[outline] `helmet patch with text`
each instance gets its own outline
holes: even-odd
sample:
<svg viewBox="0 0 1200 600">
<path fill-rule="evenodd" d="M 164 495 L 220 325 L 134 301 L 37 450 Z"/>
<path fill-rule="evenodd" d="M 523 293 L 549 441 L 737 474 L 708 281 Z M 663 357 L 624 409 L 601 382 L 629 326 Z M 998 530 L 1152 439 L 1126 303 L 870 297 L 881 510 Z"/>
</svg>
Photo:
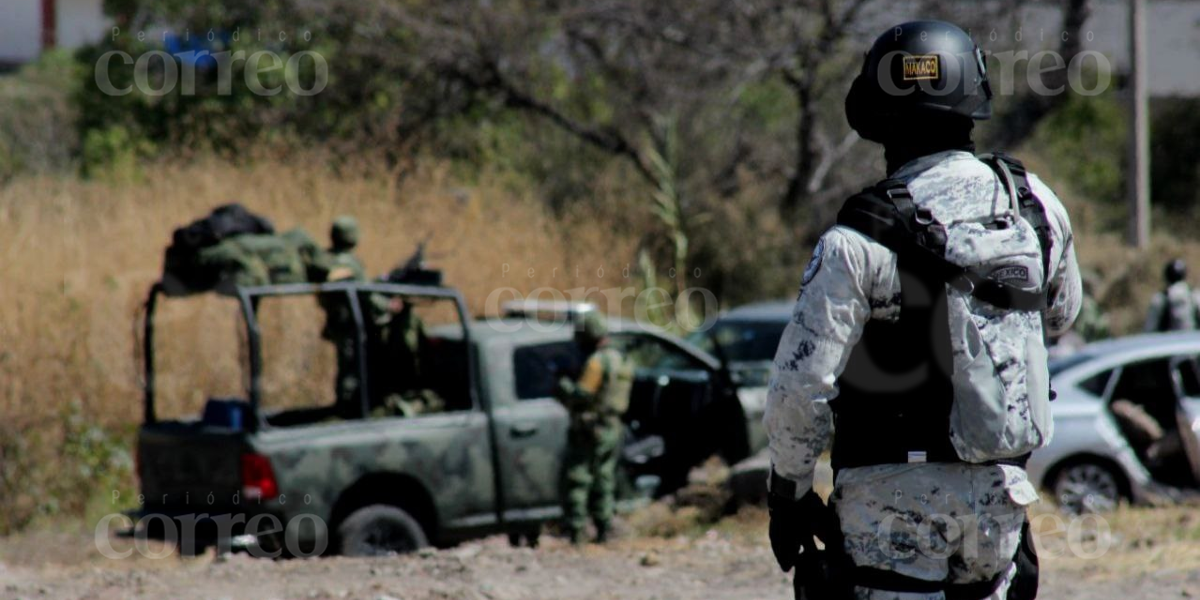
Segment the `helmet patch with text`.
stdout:
<svg viewBox="0 0 1200 600">
<path fill-rule="evenodd" d="M 936 55 L 903 56 L 903 81 L 931 80 L 935 80 L 939 78 L 940 74 L 940 56 Z"/>
</svg>

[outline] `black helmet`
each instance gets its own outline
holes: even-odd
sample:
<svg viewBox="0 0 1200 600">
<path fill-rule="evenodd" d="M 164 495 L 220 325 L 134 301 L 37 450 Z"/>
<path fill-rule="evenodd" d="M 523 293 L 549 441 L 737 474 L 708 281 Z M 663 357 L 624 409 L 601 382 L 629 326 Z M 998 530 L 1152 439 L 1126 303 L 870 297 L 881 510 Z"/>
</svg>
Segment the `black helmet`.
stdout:
<svg viewBox="0 0 1200 600">
<path fill-rule="evenodd" d="M 889 127 L 898 124 L 921 125 L 910 121 L 942 115 L 954 115 L 966 119 L 983 120 L 992 117 L 992 92 L 987 79 L 985 59 L 980 49 L 966 32 L 951 23 L 930 20 L 909 22 L 893 27 L 878 38 L 866 54 L 861 72 L 854 81 L 845 102 L 847 121 L 864 139 L 881 142 Z"/>
<path fill-rule="evenodd" d="M 1186 278 L 1186 263 L 1182 259 L 1176 258 L 1167 263 L 1164 270 L 1164 278 L 1168 284 L 1173 284 L 1182 281 Z"/>
</svg>

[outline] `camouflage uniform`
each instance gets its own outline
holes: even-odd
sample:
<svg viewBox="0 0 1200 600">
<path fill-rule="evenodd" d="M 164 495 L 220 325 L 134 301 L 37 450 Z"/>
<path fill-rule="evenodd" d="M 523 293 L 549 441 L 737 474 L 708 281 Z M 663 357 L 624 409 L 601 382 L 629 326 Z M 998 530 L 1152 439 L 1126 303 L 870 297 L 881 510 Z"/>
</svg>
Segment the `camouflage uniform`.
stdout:
<svg viewBox="0 0 1200 600">
<path fill-rule="evenodd" d="M 1038 498 L 1023 469 L 1006 466 L 934 463 L 881 465 L 840 470 L 831 500 L 845 535 L 845 550 L 856 564 L 930 581 L 967 582 L 986 580 L 1008 570 L 1019 541 L 1025 506 Z M 896 320 L 899 316 L 900 287 L 896 255 L 882 245 L 852 229 L 837 226 L 824 233 L 804 276 L 804 285 L 791 322 L 784 332 L 776 358 L 777 373 L 771 383 L 764 419 L 775 473 L 795 482 L 802 493 L 811 489 L 816 458 L 831 446 L 834 418 L 829 402 L 838 395 L 838 381 L 868 319 Z M 1028 180 L 1047 211 L 1052 240 L 1049 280 L 1049 306 L 1042 314 L 986 310 L 953 288 L 947 290 L 950 302 L 966 301 L 992 356 L 1020 355 L 1015 341 L 1041 335 L 1043 319 L 1050 334 L 1067 330 L 1080 308 L 1081 286 L 1067 213 L 1053 192 L 1031 174 Z M 1006 202 L 1004 189 L 990 168 L 966 151 L 945 151 L 910 161 L 890 176 L 906 183 L 917 206 L 931 211 L 939 223 L 978 222 Z M 858 587 L 858 599 L 942 600 L 943 593 L 882 592 Z M 947 259 L 970 252 L 970 247 L 948 247 Z M 1026 385 L 1022 377 L 1016 381 L 1000 373 L 1007 386 Z M 1004 598 L 1006 581 L 991 598 Z"/>
<path fill-rule="evenodd" d="M 392 304 L 399 299 L 373 295 L 372 300 L 375 326 L 381 335 L 372 390 L 382 398 L 381 411 L 385 414 L 396 414 L 411 416 L 441 412 L 445 409 L 445 400 L 430 386 L 433 382 L 428 380 L 422 364 L 422 350 L 428 345 L 425 325 L 409 299 L 397 308 Z"/>
<path fill-rule="evenodd" d="M 322 305 L 326 312 L 326 321 L 321 336 L 335 345 L 337 372 L 335 382 L 335 394 L 339 404 L 356 400 L 359 388 L 359 371 L 356 347 L 356 328 L 350 307 L 344 298 L 322 297 Z M 342 216 L 334 220 L 330 235 L 332 244 L 329 250 L 329 281 L 348 280 L 365 281 L 366 277 L 363 265 L 353 252 L 359 240 L 358 222 L 352 217 Z"/>
<path fill-rule="evenodd" d="M 1189 331 L 1197 329 L 1198 307 L 1200 303 L 1188 284 L 1184 281 L 1179 281 L 1169 285 L 1166 289 L 1156 294 L 1152 299 L 1145 324 L 1145 331 L 1149 332 L 1166 331 Z"/>
<path fill-rule="evenodd" d="M 1074 324 L 1073 328 L 1085 341 L 1090 342 L 1105 339 L 1111 337 L 1111 331 L 1108 319 L 1102 308 L 1091 293 L 1085 293 L 1082 298 L 1079 315 Z"/>
<path fill-rule="evenodd" d="M 568 530 L 574 543 L 578 543 L 586 526 L 589 513 L 597 529 L 597 541 L 604 542 L 613 518 L 617 466 L 622 434 L 621 416 L 628 407 L 633 367 L 619 350 L 602 342 L 603 334 L 587 331 L 601 326 L 594 321 L 581 332 L 585 345 L 593 345 L 596 349 L 584 360 L 582 372 L 577 379 L 561 378 L 557 396 L 569 410 L 571 417 L 565 461 L 565 487 L 564 512 Z"/>
</svg>

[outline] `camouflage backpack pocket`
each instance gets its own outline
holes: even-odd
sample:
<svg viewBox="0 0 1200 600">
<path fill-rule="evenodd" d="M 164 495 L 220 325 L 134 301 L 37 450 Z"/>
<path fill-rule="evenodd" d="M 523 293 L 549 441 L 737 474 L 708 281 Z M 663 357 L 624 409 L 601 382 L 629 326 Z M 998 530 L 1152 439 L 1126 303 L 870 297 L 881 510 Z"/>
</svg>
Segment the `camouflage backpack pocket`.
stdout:
<svg viewBox="0 0 1200 600">
<path fill-rule="evenodd" d="M 1049 407 L 1048 367 L 1039 307 L 997 305 L 965 290 L 949 289 L 947 297 L 953 361 L 952 382 L 955 394 L 950 419 L 950 439 L 960 459 L 975 463 L 1019 457 L 1047 444 L 1053 431 Z M 1015 214 L 1003 214 L 987 222 L 957 222 L 948 228 L 947 258 L 974 275 L 978 281 L 1000 283 L 1016 293 L 1031 294 L 1044 293 L 1044 275 L 1039 241 L 1032 225 Z"/>
<path fill-rule="evenodd" d="M 955 344 L 953 376 L 954 400 L 950 418 L 950 439 L 959 457 L 965 461 L 976 463 L 1019 457 L 1047 444 L 1054 432 L 1049 403 L 1049 380 L 1046 353 L 1039 328 L 1029 323 L 1039 317 L 1030 313 L 1014 313 L 988 321 L 990 330 L 982 330 L 966 308 L 967 302 L 964 298 L 951 296 L 951 334 Z"/>
</svg>

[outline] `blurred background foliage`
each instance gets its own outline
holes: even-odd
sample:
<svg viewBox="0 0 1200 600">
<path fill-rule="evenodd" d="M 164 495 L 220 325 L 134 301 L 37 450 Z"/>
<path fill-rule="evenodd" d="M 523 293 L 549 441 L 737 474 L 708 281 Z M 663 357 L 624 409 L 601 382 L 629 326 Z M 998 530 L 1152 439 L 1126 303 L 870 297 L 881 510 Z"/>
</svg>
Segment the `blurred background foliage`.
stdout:
<svg viewBox="0 0 1200 600">
<path fill-rule="evenodd" d="M 810 242 L 831 220 L 842 197 L 882 175 L 879 149 L 858 139 L 843 122 L 841 100 L 882 17 L 896 10 L 877 0 L 751 0 L 744 2 L 509 0 L 481 3 L 468 0 L 272 0 L 248 4 L 221 0 L 106 0 L 105 7 L 120 32 L 72 57 L 53 53 L 5 83 L 0 128 L 0 178 L 30 171 L 77 169 L 83 176 L 135 181 L 143 161 L 213 154 L 238 162 L 323 147 L 332 162 L 365 155 L 382 159 L 403 177 L 420 160 L 446 161 L 465 185 L 486 174 L 514 190 L 534 195 L 553 210 L 592 202 L 614 188 L 642 199 L 648 215 L 645 247 L 662 267 L 686 261 L 702 257 L 712 262 L 705 283 L 731 302 L 789 293 L 794 281 L 779 279 L 777 268 L 802 262 Z M 1120 228 L 1126 127 L 1120 77 L 1100 96 L 1030 94 L 1018 70 L 1013 95 L 998 98 L 998 118 L 981 126 L 980 145 L 1037 153 L 1051 182 L 1100 206 L 1098 226 Z M 289 65 L 256 76 L 263 87 L 281 86 L 289 75 L 309 87 L 322 61 L 329 78 L 321 94 L 254 94 L 244 60 L 173 59 L 182 78 L 194 68 L 195 91 L 178 84 L 162 95 L 100 93 L 95 66 L 106 53 L 190 52 L 250 56 L 267 49 Z M 1153 185 L 1156 207 L 1178 231 L 1197 192 L 1197 99 L 1156 101 Z M 933 2 L 917 2 L 913 13 L 948 18 L 973 29 L 1016 21 L 1024 1 L 956 11 Z M 1061 0 L 1065 29 L 1080 29 L 1090 12 L 1087 0 Z M 110 58 L 108 76 L 118 90 L 134 83 L 134 67 Z M 148 60 L 150 88 L 163 85 L 165 53 Z M 749 241 L 766 218 L 781 221 L 770 243 Z M 670 219 L 655 218 L 666 185 L 677 213 Z M 729 235 L 714 223 L 745 225 L 747 235 Z M 1080 47 L 1067 41 L 1054 48 L 1069 60 Z M 670 182 L 664 182 L 661 160 L 670 144 Z M 753 252 L 729 249 L 728 239 L 746 240 Z M 987 49 L 1004 52 L 1004 37 Z"/>
</svg>

